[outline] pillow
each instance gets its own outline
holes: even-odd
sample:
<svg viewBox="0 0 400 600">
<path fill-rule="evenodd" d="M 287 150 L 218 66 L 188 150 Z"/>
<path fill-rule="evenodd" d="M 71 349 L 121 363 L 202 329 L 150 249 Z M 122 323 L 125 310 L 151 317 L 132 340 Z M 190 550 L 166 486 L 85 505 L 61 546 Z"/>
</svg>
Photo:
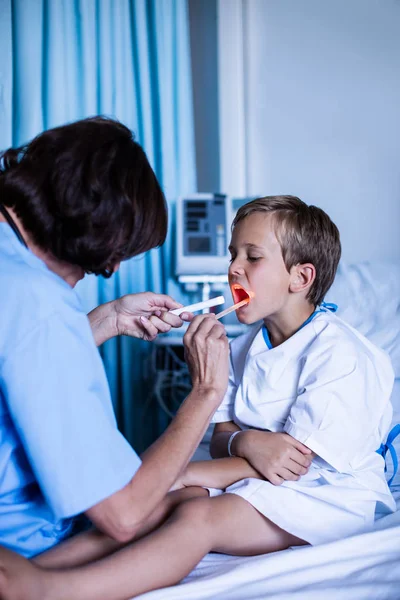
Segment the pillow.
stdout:
<svg viewBox="0 0 400 600">
<path fill-rule="evenodd" d="M 400 422 L 400 266 L 389 262 L 366 262 L 351 264 L 341 262 L 334 282 L 326 298 L 326 302 L 335 302 L 338 306 L 338 316 L 354 327 L 372 342 L 387 352 L 390 356 L 396 377 L 391 398 L 393 409 L 393 416 L 391 428 Z M 387 475 L 388 481 L 393 473 L 393 464 L 389 452 L 386 457 L 387 469 Z M 392 442 L 400 464 L 400 435 Z M 400 485 L 400 468 L 392 482 L 391 489 L 397 489 Z"/>
<path fill-rule="evenodd" d="M 376 345 L 386 351 L 391 358 L 396 377 L 400 379 L 400 267 L 396 264 L 385 262 L 348 264 L 341 262 L 334 282 L 326 297 L 326 302 L 335 302 L 338 306 L 338 316 L 354 327 Z"/>
</svg>

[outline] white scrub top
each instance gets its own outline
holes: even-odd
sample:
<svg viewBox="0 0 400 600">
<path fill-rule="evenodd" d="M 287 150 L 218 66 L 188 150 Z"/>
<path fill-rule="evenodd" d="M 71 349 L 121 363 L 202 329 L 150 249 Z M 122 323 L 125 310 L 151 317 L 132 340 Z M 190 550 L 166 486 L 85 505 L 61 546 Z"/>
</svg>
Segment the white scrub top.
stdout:
<svg viewBox="0 0 400 600">
<path fill-rule="evenodd" d="M 391 423 L 392 413 L 390 398 L 394 376 L 389 356 L 331 312 L 324 310 L 318 313 L 283 344 L 272 348 L 266 327 L 257 325 L 231 343 L 231 364 L 228 390 L 222 403 L 213 418 L 213 423 L 233 421 L 243 429 L 254 428 L 276 432 L 286 432 L 304 444 L 317 454 L 308 473 L 296 482 L 286 481 L 279 487 L 266 481 L 247 479 L 230 486 L 226 491 L 240 495 L 281 528 L 312 544 L 331 541 L 363 531 L 372 526 L 377 503 L 390 512 L 396 509 L 384 475 L 384 460 L 376 451 L 385 440 Z"/>
<path fill-rule="evenodd" d="M 44 263 L 20 243 L 7 223 L 0 223 L 0 544 L 29 557 L 48 549 L 69 534 L 74 517 L 121 489 L 129 482 L 141 464 L 140 459 L 117 428 L 104 368 L 87 319 L 76 293 L 64 280 L 49 270 Z"/>
</svg>

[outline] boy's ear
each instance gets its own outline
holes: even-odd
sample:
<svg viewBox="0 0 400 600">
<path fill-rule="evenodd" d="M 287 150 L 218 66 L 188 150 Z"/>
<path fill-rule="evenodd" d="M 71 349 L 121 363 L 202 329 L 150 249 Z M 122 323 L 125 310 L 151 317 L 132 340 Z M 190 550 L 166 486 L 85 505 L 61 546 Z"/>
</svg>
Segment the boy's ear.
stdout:
<svg viewBox="0 0 400 600">
<path fill-rule="evenodd" d="M 316 270 L 313 264 L 309 263 L 299 264 L 293 266 L 290 272 L 291 277 L 290 280 L 289 290 L 294 293 L 300 293 L 298 292 L 308 291 L 312 284 L 314 283 L 316 275 Z"/>
</svg>

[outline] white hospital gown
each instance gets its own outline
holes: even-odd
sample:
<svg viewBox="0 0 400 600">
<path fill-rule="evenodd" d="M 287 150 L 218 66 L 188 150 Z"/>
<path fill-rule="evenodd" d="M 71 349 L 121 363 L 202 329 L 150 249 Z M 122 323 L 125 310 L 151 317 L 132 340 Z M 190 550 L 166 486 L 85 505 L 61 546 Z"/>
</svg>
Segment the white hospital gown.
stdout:
<svg viewBox="0 0 400 600">
<path fill-rule="evenodd" d="M 346 537 L 369 529 L 373 523 L 377 502 L 390 512 L 396 508 L 384 475 L 384 458 L 375 452 L 386 438 L 391 422 L 392 412 L 390 398 L 394 377 L 389 357 L 355 330 L 330 312 L 321 312 L 279 347 L 268 348 L 261 326 L 257 325 L 231 343 L 231 364 L 228 390 L 222 403 L 212 419 L 214 423 L 233 421 L 243 429 L 253 428 L 289 434 L 317 453 L 308 473 L 296 481 L 286 481 L 279 487 L 266 481 L 250 478 L 235 483 L 225 490 L 243 497 L 260 512 L 283 529 L 314 545 Z"/>
</svg>

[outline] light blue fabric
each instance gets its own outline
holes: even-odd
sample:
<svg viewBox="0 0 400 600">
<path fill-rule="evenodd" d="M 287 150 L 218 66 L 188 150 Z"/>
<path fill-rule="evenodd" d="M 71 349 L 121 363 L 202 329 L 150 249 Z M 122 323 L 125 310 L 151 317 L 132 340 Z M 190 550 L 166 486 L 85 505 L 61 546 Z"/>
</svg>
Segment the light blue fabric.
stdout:
<svg viewBox="0 0 400 600">
<path fill-rule="evenodd" d="M 0 223 L 0 402 L 0 543 L 27 556 L 42 552 L 68 533 L 72 517 L 86 510 L 122 488 L 129 482 L 141 464 L 140 459 L 117 428 L 105 373 L 88 321 L 76 292 L 62 279 L 47 269 L 46 265 L 21 244 L 7 224 Z"/>
<path fill-rule="evenodd" d="M 168 199 L 170 208 L 170 235 L 162 250 L 156 250 L 122 265 L 120 272 L 107 281 L 92 277 L 79 284 L 78 291 L 87 310 L 102 302 L 123 294 L 148 290 L 169 293 L 178 299 L 183 299 L 177 285 L 171 277 L 173 258 L 171 233 L 174 222 L 174 201 L 180 195 L 196 191 L 195 158 L 190 63 L 188 9 L 186 0 L 34 0 L 0 0 L 0 148 L 21 145 L 44 129 L 95 114 L 104 114 L 115 117 L 132 129 L 149 157 Z M 102 352 L 119 423 L 123 431 L 136 447 L 143 448 L 158 431 L 150 432 L 152 413 L 147 411 L 148 420 L 143 420 L 142 410 L 149 393 L 143 382 L 144 364 L 151 345 L 132 339 L 114 339 L 103 346 Z M 143 436 L 143 426 L 147 426 L 149 436 Z"/>
<path fill-rule="evenodd" d="M 388 450 L 391 456 L 393 464 L 393 472 L 388 482 L 388 484 L 390 487 L 397 473 L 398 467 L 398 459 L 397 454 L 395 448 L 393 444 L 394 440 L 400 435 L 400 424 L 396 424 L 391 430 L 388 435 L 386 443 L 382 444 L 377 451 L 385 460 L 385 473 L 387 470 L 386 457 Z"/>
</svg>

